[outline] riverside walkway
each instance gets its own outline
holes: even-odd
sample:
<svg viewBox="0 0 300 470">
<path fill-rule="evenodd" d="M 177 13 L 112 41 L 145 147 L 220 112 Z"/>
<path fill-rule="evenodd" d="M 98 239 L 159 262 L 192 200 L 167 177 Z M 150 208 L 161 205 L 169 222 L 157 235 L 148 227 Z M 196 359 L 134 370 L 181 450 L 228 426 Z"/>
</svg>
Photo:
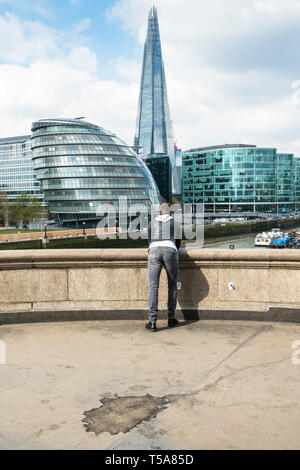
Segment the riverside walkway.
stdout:
<svg viewBox="0 0 300 470">
<path fill-rule="evenodd" d="M 300 449 L 299 404 L 300 382 L 300 365 L 292 363 L 292 343 L 300 338 L 300 324 L 259 322 L 208 320 L 182 323 L 180 327 L 168 330 L 165 319 L 159 322 L 160 330 L 154 334 L 145 330 L 143 321 L 100 320 L 92 321 L 44 323 L 10 324 L 0 326 L 0 340 L 6 347 L 6 364 L 0 365 L 0 449 L 274 449 Z"/>
</svg>

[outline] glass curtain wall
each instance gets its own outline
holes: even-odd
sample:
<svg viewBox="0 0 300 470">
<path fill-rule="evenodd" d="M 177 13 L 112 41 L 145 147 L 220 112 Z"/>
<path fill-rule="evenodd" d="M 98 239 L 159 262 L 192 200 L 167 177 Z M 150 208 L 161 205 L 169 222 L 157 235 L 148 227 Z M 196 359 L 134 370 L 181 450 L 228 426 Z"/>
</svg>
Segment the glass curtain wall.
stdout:
<svg viewBox="0 0 300 470">
<path fill-rule="evenodd" d="M 32 156 L 30 135 L 7 138 L 0 138 L 0 190 L 5 191 L 10 202 L 20 195 L 25 194 L 35 197 L 41 202 L 43 202 L 43 195 L 41 190 L 39 181 L 36 178 Z"/>
<path fill-rule="evenodd" d="M 149 207 L 160 202 L 158 190 L 150 171 L 135 151 L 115 135 L 98 126 L 79 120 L 50 119 L 34 122 L 32 126 L 32 149 L 37 178 L 41 183 L 46 199 L 52 211 L 57 213 L 61 222 L 76 223 L 88 219 L 95 220 L 101 218 L 97 213 L 104 210 L 106 213 L 112 206 L 118 213 L 120 196 L 127 196 L 128 205 L 141 203 Z"/>
<path fill-rule="evenodd" d="M 293 154 L 278 154 L 274 148 L 260 148 L 239 144 L 231 146 L 203 148 L 184 152 L 182 158 L 182 175 L 183 203 L 204 203 L 206 212 L 230 212 L 234 211 L 245 212 L 283 212 L 293 210 Z"/>
</svg>

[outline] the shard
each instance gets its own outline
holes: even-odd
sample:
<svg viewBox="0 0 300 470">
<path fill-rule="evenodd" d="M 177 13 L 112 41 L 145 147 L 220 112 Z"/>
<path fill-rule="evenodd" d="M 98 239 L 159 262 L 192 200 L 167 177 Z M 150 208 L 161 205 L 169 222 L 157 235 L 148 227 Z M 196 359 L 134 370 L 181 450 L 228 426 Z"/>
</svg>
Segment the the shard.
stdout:
<svg viewBox="0 0 300 470">
<path fill-rule="evenodd" d="M 154 6 L 149 13 L 148 22 L 147 37 L 145 42 L 143 63 L 136 129 L 134 144 L 134 148 L 139 150 L 140 155 L 143 159 L 168 156 L 170 160 L 172 169 L 172 194 L 180 194 L 180 184 L 177 173 L 174 146 L 174 138 L 172 122 L 170 116 L 167 94 L 164 65 L 162 57 L 161 45 L 158 21 L 157 16 L 157 10 Z"/>
</svg>

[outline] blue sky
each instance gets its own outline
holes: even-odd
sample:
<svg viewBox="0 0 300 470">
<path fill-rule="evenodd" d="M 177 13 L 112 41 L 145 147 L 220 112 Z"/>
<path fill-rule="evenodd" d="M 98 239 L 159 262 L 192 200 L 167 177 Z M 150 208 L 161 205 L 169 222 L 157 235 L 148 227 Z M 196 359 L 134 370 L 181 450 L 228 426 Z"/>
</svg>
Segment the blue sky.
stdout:
<svg viewBox="0 0 300 470">
<path fill-rule="evenodd" d="M 142 45 L 137 43 L 136 39 L 127 31 L 122 28 L 121 21 L 117 18 L 110 18 L 109 10 L 116 3 L 112 0 L 6 0 L 0 0 L 0 14 L 3 15 L 8 12 L 15 14 L 24 21 L 41 22 L 51 28 L 55 29 L 62 37 L 59 45 L 65 51 L 68 47 L 70 42 L 72 42 L 90 47 L 97 55 L 98 59 L 102 66 L 98 71 L 99 76 L 109 78 L 113 75 L 109 66 L 110 61 L 113 57 L 120 56 L 130 59 L 139 60 L 142 53 Z"/>
<path fill-rule="evenodd" d="M 300 0 L 156 0 L 160 27 L 171 115 L 178 145 L 185 149 L 200 146 L 239 142 L 271 147 L 300 156 Z M 84 116 L 90 121 L 114 131 L 129 144 L 133 144 L 143 50 L 147 23 L 147 14 L 154 0 L 0 0 L 0 137 L 29 133 L 32 120 L 48 117 L 71 117 Z"/>
</svg>

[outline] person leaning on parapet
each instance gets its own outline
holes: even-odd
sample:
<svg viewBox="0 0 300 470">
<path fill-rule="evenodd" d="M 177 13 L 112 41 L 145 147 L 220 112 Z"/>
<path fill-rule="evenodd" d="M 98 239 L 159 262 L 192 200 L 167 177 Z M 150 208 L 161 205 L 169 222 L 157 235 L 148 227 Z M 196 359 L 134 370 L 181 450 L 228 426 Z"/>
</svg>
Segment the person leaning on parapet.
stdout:
<svg viewBox="0 0 300 470">
<path fill-rule="evenodd" d="M 174 215 L 168 203 L 162 203 L 159 208 L 159 215 L 151 220 L 148 226 L 148 246 L 149 244 L 148 254 L 149 302 L 149 309 L 148 313 L 149 321 L 146 325 L 146 328 L 153 332 L 157 331 L 156 323 L 158 316 L 158 299 L 159 281 L 162 268 L 164 266 L 166 270 L 168 281 L 168 327 L 174 327 L 179 323 L 175 316 L 177 297 L 178 252 L 181 242 L 181 238 L 179 238 L 178 228 L 175 223 L 174 219 Z"/>
</svg>

